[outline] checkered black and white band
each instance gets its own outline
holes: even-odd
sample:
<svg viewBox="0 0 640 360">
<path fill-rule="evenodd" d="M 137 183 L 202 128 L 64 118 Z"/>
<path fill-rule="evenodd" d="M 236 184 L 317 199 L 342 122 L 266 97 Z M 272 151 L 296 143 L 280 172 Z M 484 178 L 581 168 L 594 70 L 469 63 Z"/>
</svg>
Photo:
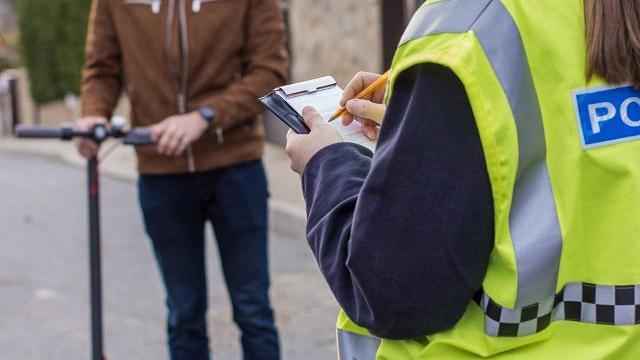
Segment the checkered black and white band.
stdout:
<svg viewBox="0 0 640 360">
<path fill-rule="evenodd" d="M 611 325 L 633 325 L 640 324 L 640 285 L 619 286 L 599 285 L 584 283 L 571 283 L 566 285 L 562 291 L 554 296 L 532 305 L 514 309 L 507 309 L 497 304 L 485 293 L 478 294 L 475 300 L 485 312 L 485 331 L 489 336 L 508 337 L 515 337 L 535 334 L 545 329 L 554 321 L 572 321 Z"/>
</svg>

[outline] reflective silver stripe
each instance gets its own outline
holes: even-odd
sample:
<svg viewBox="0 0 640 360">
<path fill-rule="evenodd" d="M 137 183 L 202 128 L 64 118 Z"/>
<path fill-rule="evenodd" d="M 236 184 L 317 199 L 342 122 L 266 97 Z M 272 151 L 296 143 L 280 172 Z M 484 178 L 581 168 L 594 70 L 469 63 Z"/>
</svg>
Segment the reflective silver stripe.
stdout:
<svg viewBox="0 0 640 360">
<path fill-rule="evenodd" d="M 485 313 L 485 332 L 492 336 L 511 337 L 532 335 L 545 329 L 552 323 L 556 321 L 573 321 L 604 325 L 628 326 L 640 324 L 640 285 L 617 286 L 609 285 L 599 285 L 584 283 L 568 283 L 559 294 L 549 297 L 540 302 L 516 309 L 507 309 L 497 305 L 485 293 L 479 304 Z"/>
<path fill-rule="evenodd" d="M 562 237 L 547 166 L 543 123 L 537 96 L 523 43 L 517 25 L 500 0 L 445 0 L 421 8 L 416 14 L 402 39 L 401 44 L 429 35 L 444 33 L 461 33 L 471 31 L 475 33 L 498 78 L 507 97 L 517 125 L 519 153 L 519 162 L 510 215 L 510 228 L 518 270 L 518 290 L 516 307 L 537 302 L 554 294 L 557 281 L 562 245 Z"/>
<path fill-rule="evenodd" d="M 400 41 L 400 45 L 415 39 L 430 35 L 445 33 L 464 33 L 469 31 L 478 18 L 492 0 L 449 0 L 439 2 L 421 7 L 413 17 L 406 29 Z"/>
<path fill-rule="evenodd" d="M 378 337 L 367 336 L 340 329 L 337 329 L 337 339 L 339 360 L 375 360 L 378 349 L 382 341 Z"/>
</svg>

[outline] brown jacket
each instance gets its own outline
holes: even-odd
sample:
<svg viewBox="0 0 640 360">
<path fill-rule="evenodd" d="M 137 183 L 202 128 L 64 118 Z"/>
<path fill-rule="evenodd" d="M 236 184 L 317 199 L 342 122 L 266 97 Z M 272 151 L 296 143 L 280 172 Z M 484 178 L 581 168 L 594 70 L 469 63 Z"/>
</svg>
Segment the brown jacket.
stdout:
<svg viewBox="0 0 640 360">
<path fill-rule="evenodd" d="M 169 116 L 196 110 L 205 105 L 213 107 L 216 112 L 215 124 L 179 158 L 158 155 L 153 147 L 137 149 L 139 171 L 144 174 L 171 174 L 204 171 L 260 158 L 262 154 L 264 142 L 264 128 L 259 115 L 264 110 L 256 99 L 285 81 L 288 59 L 285 47 L 285 31 L 280 0 L 93 0 L 86 49 L 86 59 L 82 83 L 82 116 L 110 116 L 124 88 L 132 103 L 131 120 L 133 126 L 147 126 L 161 121 Z"/>
</svg>

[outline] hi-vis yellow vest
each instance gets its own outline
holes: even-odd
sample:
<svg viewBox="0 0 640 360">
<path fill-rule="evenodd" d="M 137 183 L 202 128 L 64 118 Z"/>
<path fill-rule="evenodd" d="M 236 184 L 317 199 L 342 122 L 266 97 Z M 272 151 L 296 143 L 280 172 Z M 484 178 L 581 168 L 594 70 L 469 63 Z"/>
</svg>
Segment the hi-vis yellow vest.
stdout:
<svg viewBox="0 0 640 360">
<path fill-rule="evenodd" d="M 448 67 L 461 79 L 470 100 L 483 146 L 493 194 L 495 223 L 495 243 L 482 291 L 453 329 L 421 338 L 398 341 L 377 338 L 355 324 L 342 312 L 338 320 L 338 339 L 340 360 L 454 359 L 640 359 L 640 271 L 640 92 L 627 85 L 607 85 L 599 79 L 588 80 L 585 75 L 586 55 L 583 0 L 440 0 L 427 2 L 415 15 L 402 39 L 393 64 L 388 97 L 393 97 L 394 82 L 402 72 L 418 64 L 435 63 Z"/>
</svg>

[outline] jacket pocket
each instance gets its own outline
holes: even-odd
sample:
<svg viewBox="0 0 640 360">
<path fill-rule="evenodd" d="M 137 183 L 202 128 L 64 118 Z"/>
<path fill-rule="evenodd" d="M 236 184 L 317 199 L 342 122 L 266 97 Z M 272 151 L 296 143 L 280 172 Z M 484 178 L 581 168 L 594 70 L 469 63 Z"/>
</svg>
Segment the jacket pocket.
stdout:
<svg viewBox="0 0 640 360">
<path fill-rule="evenodd" d="M 157 14 L 161 11 L 162 0 L 123 0 L 124 5 L 135 5 L 148 6 L 153 14 Z"/>
<path fill-rule="evenodd" d="M 194 13 L 198 13 L 201 11 L 203 4 L 207 3 L 220 2 L 231 2 L 234 0 L 192 0 L 192 12 Z"/>
</svg>

